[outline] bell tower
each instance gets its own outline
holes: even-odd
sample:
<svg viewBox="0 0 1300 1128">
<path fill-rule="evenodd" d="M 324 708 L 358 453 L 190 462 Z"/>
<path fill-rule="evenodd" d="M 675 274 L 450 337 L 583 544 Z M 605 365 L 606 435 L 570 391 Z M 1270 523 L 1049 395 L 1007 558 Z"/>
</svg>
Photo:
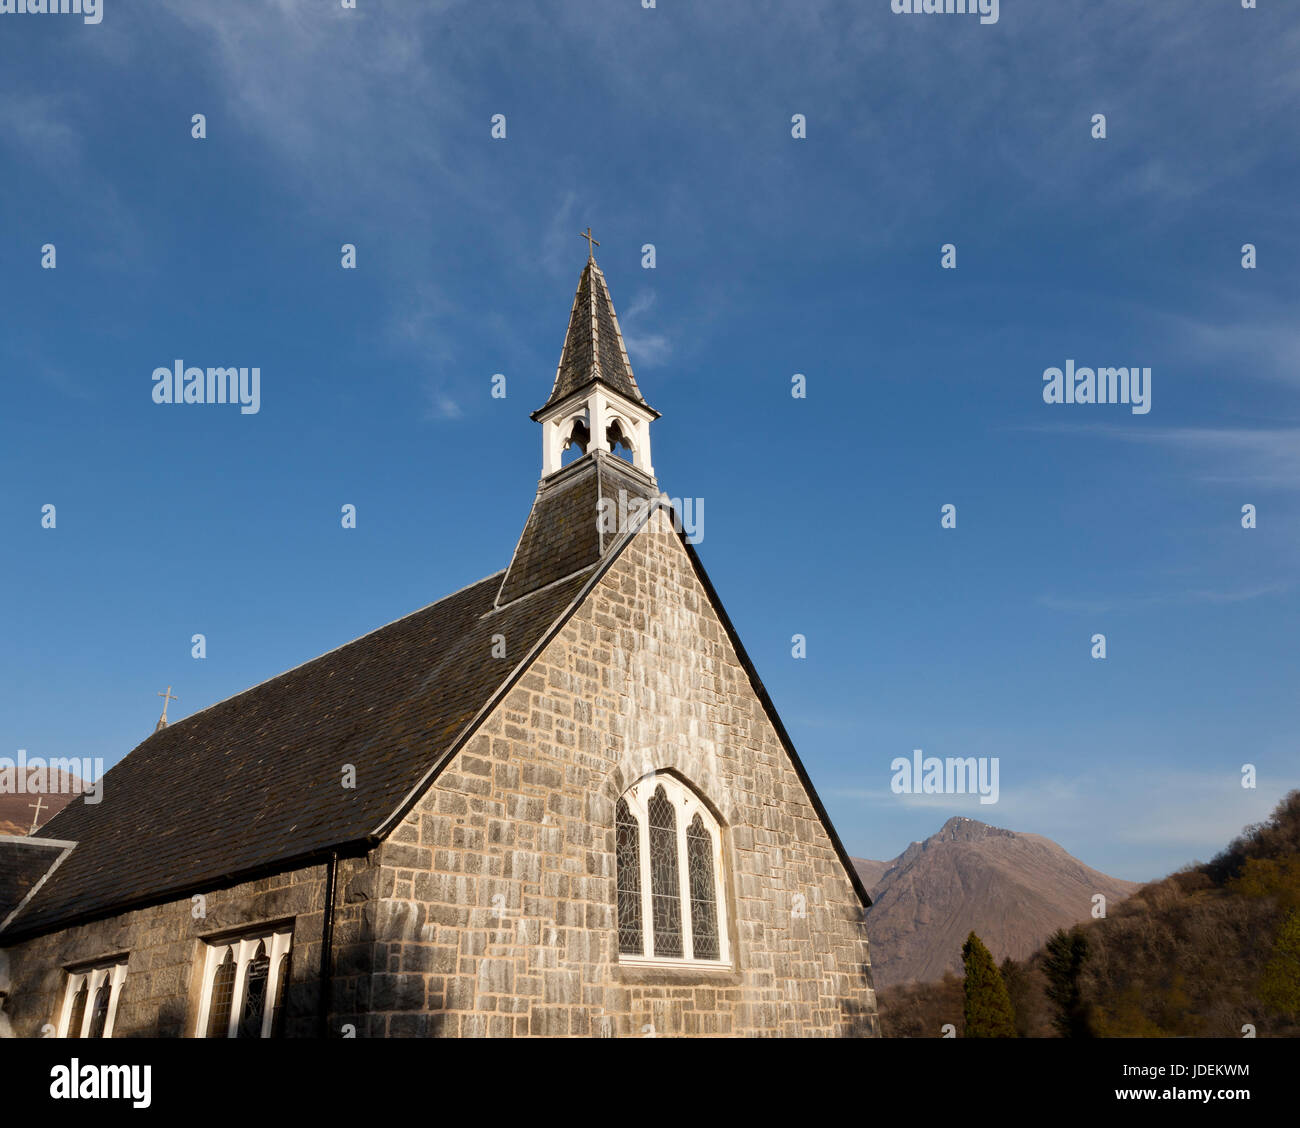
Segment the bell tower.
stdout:
<svg viewBox="0 0 1300 1128">
<path fill-rule="evenodd" d="M 627 530 L 611 519 L 612 514 L 629 514 L 631 499 L 650 500 L 660 495 L 651 461 L 650 426 L 660 415 L 645 402 L 633 374 L 606 281 L 595 259 L 589 230 L 589 256 L 580 278 L 554 383 L 548 401 L 530 416 L 543 429 L 542 477 L 529 515 L 494 604 L 499 609 L 551 585 L 594 568 Z M 566 464 L 564 452 L 576 449 L 579 456 Z"/>
<path fill-rule="evenodd" d="M 627 457 L 634 467 L 653 480 L 654 472 L 650 452 L 650 425 L 660 415 L 645 402 L 633 374 L 607 284 L 589 245 L 589 256 L 579 281 L 552 391 L 546 403 L 530 416 L 543 427 L 543 479 L 562 469 L 564 452 L 575 445 L 586 455 L 598 450 Z"/>
</svg>

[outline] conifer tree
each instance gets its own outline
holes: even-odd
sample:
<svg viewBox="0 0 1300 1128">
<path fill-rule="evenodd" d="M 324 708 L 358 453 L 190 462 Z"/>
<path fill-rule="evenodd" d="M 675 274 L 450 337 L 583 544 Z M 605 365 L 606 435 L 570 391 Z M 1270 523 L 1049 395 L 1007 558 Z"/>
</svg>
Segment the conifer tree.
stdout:
<svg viewBox="0 0 1300 1128">
<path fill-rule="evenodd" d="M 1005 984 L 987 948 L 972 930 L 961 950 L 965 972 L 964 989 L 965 1037 L 997 1037 L 1008 1038 L 1016 1036 L 1014 1013 Z"/>
<path fill-rule="evenodd" d="M 1050 937 L 1045 947 L 1043 970 L 1048 980 L 1047 995 L 1054 1009 L 1052 1023 L 1060 1036 L 1082 1038 L 1093 1037 L 1091 1006 L 1083 999 L 1081 980 L 1082 970 L 1089 954 L 1088 940 L 1082 931 L 1077 928 L 1069 932 L 1060 929 Z"/>
<path fill-rule="evenodd" d="M 1016 1037 L 1031 1037 L 1031 1024 L 1035 994 L 1026 969 L 1008 956 L 1001 964 L 999 970 L 1007 991 L 1015 1021 Z"/>
</svg>

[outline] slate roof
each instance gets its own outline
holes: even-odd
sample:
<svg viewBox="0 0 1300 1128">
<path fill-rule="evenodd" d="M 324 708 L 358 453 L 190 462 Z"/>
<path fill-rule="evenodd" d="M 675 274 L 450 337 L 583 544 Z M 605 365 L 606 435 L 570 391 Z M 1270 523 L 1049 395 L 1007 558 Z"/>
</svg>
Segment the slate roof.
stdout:
<svg viewBox="0 0 1300 1128">
<path fill-rule="evenodd" d="M 569 325 L 551 394 L 546 403 L 531 415 L 534 420 L 555 404 L 598 381 L 626 398 L 650 411 L 656 419 L 659 415 L 645 401 L 634 378 L 608 287 L 603 274 L 593 258 L 589 258 L 579 281 L 573 304 Z"/>
<path fill-rule="evenodd" d="M 568 574 L 596 563 L 614 543 L 620 530 L 601 520 L 600 501 L 608 500 L 617 519 L 622 491 L 625 511 L 630 497 L 651 498 L 658 494 L 653 480 L 616 456 L 597 449 L 541 482 L 534 504 L 498 594 L 498 604 L 504 604 L 536 590 Z"/>
<path fill-rule="evenodd" d="M 589 577 L 590 568 L 525 599 L 493 609 L 503 575 L 500 571 L 436 603 L 152 734 L 103 777 L 103 801 L 95 806 L 75 800 L 42 829 L 51 838 L 76 840 L 76 847 L 4 932 L 4 939 L 50 928 L 84 915 L 115 911 L 220 884 L 231 876 L 288 867 L 291 862 L 376 836 L 494 695 L 513 681 L 514 670 L 563 614 Z M 507 658 L 492 658 L 492 634 L 507 638 Z M 358 769 L 355 790 L 340 786 L 345 763 Z"/>
<path fill-rule="evenodd" d="M 4 922 L 40 880 L 73 844 L 49 839 L 23 836 L 0 837 L 0 925 Z"/>
</svg>

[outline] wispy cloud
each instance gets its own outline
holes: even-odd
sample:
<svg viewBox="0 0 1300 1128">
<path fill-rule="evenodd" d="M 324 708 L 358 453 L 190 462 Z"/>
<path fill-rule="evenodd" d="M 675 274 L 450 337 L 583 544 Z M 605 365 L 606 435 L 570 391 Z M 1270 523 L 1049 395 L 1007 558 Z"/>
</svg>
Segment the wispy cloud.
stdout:
<svg viewBox="0 0 1300 1128">
<path fill-rule="evenodd" d="M 1206 427 L 1153 428 L 1155 429 L 1106 427 L 1101 429 L 1111 437 L 1128 442 L 1162 445 L 1191 455 L 1200 462 L 1199 476 L 1206 481 L 1249 483 L 1294 490 L 1300 488 L 1300 428 Z"/>
<path fill-rule="evenodd" d="M 437 420 L 454 420 L 462 418 L 463 412 L 459 404 L 452 398 L 440 390 L 432 388 L 428 390 L 429 403 L 426 418 Z"/>
<path fill-rule="evenodd" d="M 566 278 L 573 274 L 576 244 L 574 237 L 580 230 L 577 221 L 577 208 L 578 198 L 576 192 L 569 190 L 564 192 L 549 218 L 542 237 L 541 262 L 544 269 L 554 278 Z"/>
<path fill-rule="evenodd" d="M 13 92 L 0 101 L 0 144 L 14 151 L 23 161 L 37 164 L 46 171 L 66 175 L 80 168 L 84 150 L 83 137 L 73 123 L 76 110 L 69 104 L 69 95 L 53 92 L 36 95 Z"/>
<path fill-rule="evenodd" d="M 656 300 L 655 291 L 643 290 L 635 294 L 625 311 L 618 316 L 629 358 L 634 362 L 648 368 L 654 368 L 666 363 L 672 353 L 671 341 L 665 333 L 641 329 L 646 316 L 654 307 Z"/>
<path fill-rule="evenodd" d="M 358 218 L 354 201 L 365 199 L 367 212 L 383 222 L 400 216 L 412 239 L 419 239 L 434 203 L 427 192 L 432 176 L 444 172 L 444 133 L 436 123 L 464 115 L 464 93 L 455 68 L 428 64 L 436 49 L 429 43 L 454 0 L 436 0 L 420 5 L 389 5 L 370 13 L 304 0 L 277 0 L 268 4 L 202 4 L 173 0 L 166 8 L 182 30 L 185 50 L 195 69 L 209 79 L 219 100 L 210 113 L 209 129 L 238 129 L 261 144 L 265 159 L 312 210 Z M 439 177 L 443 187 L 473 191 L 470 175 Z"/>
<path fill-rule="evenodd" d="M 1241 293 L 1229 292 L 1216 295 L 1216 301 L 1241 307 L 1236 316 L 1192 317 L 1177 313 L 1152 313 L 1153 317 L 1164 322 L 1170 338 L 1186 356 L 1235 380 L 1262 379 L 1300 386 L 1300 329 L 1290 308 L 1260 308 L 1261 299 L 1252 293 L 1248 308 Z"/>
<path fill-rule="evenodd" d="M 1202 589 L 1188 589 L 1137 596 L 1120 596 L 1099 598 L 1063 597 L 1047 594 L 1035 597 L 1036 603 L 1049 609 L 1063 612 L 1097 614 L 1165 605 L 1228 604 L 1246 602 L 1254 599 L 1283 594 L 1294 587 L 1293 583 L 1278 582 L 1224 590 Z"/>
<path fill-rule="evenodd" d="M 1289 490 L 1300 489 L 1300 427 L 1238 427 L 1210 426 L 1156 427 L 1076 422 L 1015 425 L 1007 430 L 1102 438 L 1134 444 L 1162 447 L 1185 456 L 1196 464 L 1195 475 L 1200 481 L 1257 485 Z"/>
<path fill-rule="evenodd" d="M 44 191 L 67 201 L 72 212 L 96 238 L 85 255 L 99 262 L 115 266 L 135 256 L 145 236 L 143 228 L 113 182 L 91 158 L 80 122 L 86 118 L 88 108 L 78 96 L 56 91 L 32 95 L 0 85 L 0 154 L 6 151 L 16 158 L 15 167 L 39 170 L 48 186 Z"/>
</svg>

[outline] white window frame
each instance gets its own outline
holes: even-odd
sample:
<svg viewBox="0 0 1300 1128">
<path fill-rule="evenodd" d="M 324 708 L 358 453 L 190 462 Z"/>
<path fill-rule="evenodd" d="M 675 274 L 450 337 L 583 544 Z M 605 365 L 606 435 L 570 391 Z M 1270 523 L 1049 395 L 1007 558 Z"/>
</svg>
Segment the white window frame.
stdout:
<svg viewBox="0 0 1300 1128">
<path fill-rule="evenodd" d="M 269 1038 L 273 1027 L 283 956 L 291 950 L 292 929 L 284 928 L 269 932 L 204 942 L 205 950 L 201 998 L 195 1033 L 197 1038 L 206 1038 L 215 977 L 227 951 L 232 951 L 236 971 L 232 992 L 230 1019 L 226 1037 L 235 1038 L 246 1001 L 247 970 L 255 955 L 259 944 L 265 944 L 270 965 L 267 983 L 265 1004 L 260 1038 Z"/>
<path fill-rule="evenodd" d="M 56 1028 L 56 1036 L 60 1038 L 76 1037 L 81 1038 L 87 1037 L 92 1023 L 98 991 L 107 980 L 110 986 L 109 1002 L 102 1038 L 111 1039 L 122 985 L 127 975 L 127 958 L 114 961 L 107 961 L 95 966 L 69 970 L 65 993 Z M 78 1032 L 70 1033 L 68 1029 L 76 996 L 84 983 L 87 987 L 87 1002 Z"/>
<path fill-rule="evenodd" d="M 637 822 L 642 932 L 642 953 L 638 955 L 618 951 L 617 959 L 620 965 L 644 967 L 690 967 L 730 968 L 732 964 L 725 891 L 721 824 L 697 794 L 675 776 L 651 773 L 639 780 L 620 796 Z M 679 900 L 683 937 L 683 956 L 655 956 L 653 906 L 650 871 L 648 802 L 661 785 L 675 813 L 674 826 L 677 842 Z M 719 944 L 719 959 L 695 959 L 686 831 L 698 812 L 712 843 L 714 888 Z M 616 877 L 616 930 L 618 934 Z M 615 946 L 621 948 L 621 936 Z"/>
</svg>

